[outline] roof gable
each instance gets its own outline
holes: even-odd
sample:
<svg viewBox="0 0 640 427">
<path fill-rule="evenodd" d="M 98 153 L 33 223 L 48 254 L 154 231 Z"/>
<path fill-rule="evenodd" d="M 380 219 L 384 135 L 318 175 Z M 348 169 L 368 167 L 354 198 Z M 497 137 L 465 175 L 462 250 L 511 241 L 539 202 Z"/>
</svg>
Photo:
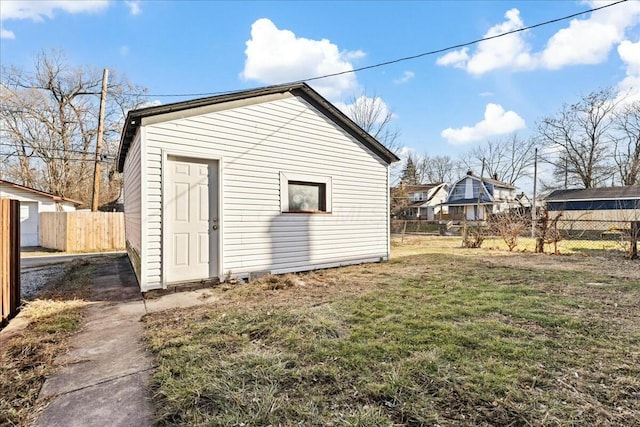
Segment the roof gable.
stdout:
<svg viewBox="0 0 640 427">
<path fill-rule="evenodd" d="M 494 201 L 492 185 L 484 180 L 481 181 L 480 178 L 473 175 L 467 175 L 460 179 L 451 186 L 446 200 L 446 204 L 461 204 L 484 203 L 493 203 Z M 467 198 L 466 183 L 469 178 L 472 183 L 473 198 Z"/>
<path fill-rule="evenodd" d="M 446 191 L 445 200 L 448 196 L 448 183 L 439 183 L 437 184 L 429 184 L 433 185 L 429 191 L 428 196 L 426 200 L 418 201 L 414 202 L 413 205 L 418 206 L 430 206 L 434 204 L 433 202 L 436 197 L 440 191 Z M 436 205 L 440 204 L 439 200 Z"/>
<path fill-rule="evenodd" d="M 483 177 L 482 180 L 484 183 L 488 183 L 496 187 L 498 187 L 510 189 L 515 189 L 517 188 L 513 185 L 496 179 L 487 177 Z M 473 179 L 478 180 L 482 179 L 480 177 L 471 173 L 468 173 L 468 174 L 459 180 L 460 182 L 468 177 L 470 177 Z"/>
<path fill-rule="evenodd" d="M 248 100 L 280 94 L 289 93 L 294 96 L 299 96 L 331 120 L 388 164 L 401 160 L 372 136 L 360 127 L 336 107 L 325 99 L 305 83 L 295 83 L 297 84 L 280 85 L 229 93 L 212 97 L 202 98 L 170 104 L 133 110 L 129 111 L 121 137 L 118 159 L 118 171 L 122 172 L 128 150 L 143 120 L 150 117 L 163 115 L 217 105 L 224 108 L 227 103 L 230 108 L 234 108 L 233 103 L 239 101 Z"/>
<path fill-rule="evenodd" d="M 0 179 L 0 185 L 7 187 L 12 188 L 48 198 L 56 202 L 70 203 L 77 206 L 82 205 L 82 202 L 66 198 L 32 188 L 28 187 L 15 183 Z"/>
<path fill-rule="evenodd" d="M 444 184 L 442 183 L 428 183 L 428 184 L 406 185 L 401 184 L 400 183 L 399 188 L 403 188 L 407 193 L 426 192 L 430 191 L 434 188 L 438 186 Z"/>
</svg>

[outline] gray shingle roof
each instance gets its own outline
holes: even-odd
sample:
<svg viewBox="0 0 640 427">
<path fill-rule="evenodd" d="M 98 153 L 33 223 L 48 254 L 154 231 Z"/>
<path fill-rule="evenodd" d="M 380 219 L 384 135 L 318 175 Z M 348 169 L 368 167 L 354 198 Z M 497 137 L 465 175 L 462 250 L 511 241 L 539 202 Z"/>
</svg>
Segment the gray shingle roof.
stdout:
<svg viewBox="0 0 640 427">
<path fill-rule="evenodd" d="M 640 186 L 622 186 L 618 187 L 609 187 L 582 189 L 577 189 L 557 190 L 549 194 L 545 199 L 547 202 L 559 201 L 592 200 L 611 200 L 634 199 L 640 199 Z"/>
</svg>

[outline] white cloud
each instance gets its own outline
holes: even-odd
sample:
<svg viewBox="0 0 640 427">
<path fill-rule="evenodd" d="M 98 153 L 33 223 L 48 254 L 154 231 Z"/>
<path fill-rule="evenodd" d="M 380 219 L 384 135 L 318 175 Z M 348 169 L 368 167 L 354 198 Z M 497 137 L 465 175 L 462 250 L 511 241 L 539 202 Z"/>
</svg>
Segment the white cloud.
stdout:
<svg viewBox="0 0 640 427">
<path fill-rule="evenodd" d="M 486 92 L 482 92 L 478 95 L 481 97 L 490 97 L 494 95 L 494 93 L 489 91 L 484 91 Z"/>
<path fill-rule="evenodd" d="M 393 80 L 394 84 L 402 84 L 406 83 L 410 80 L 415 76 L 415 73 L 411 71 L 404 71 L 403 76 Z"/>
<path fill-rule="evenodd" d="M 509 67 L 519 69 L 531 69 L 534 65 L 534 59 L 530 53 L 530 47 L 525 43 L 523 32 L 510 35 L 478 43 L 477 50 L 470 56 L 467 48 L 451 52 L 441 57 L 435 62 L 439 65 L 452 65 L 459 68 L 463 68 L 472 74 L 479 75 L 498 68 Z M 484 38 L 495 36 L 507 32 L 523 28 L 524 24 L 519 15 L 519 9 L 509 9 L 505 14 L 505 21 L 490 28 L 484 36 Z"/>
<path fill-rule="evenodd" d="M 163 105 L 162 101 L 155 99 L 157 100 L 149 100 L 142 102 L 140 106 L 136 108 L 142 108 L 153 107 Z"/>
<path fill-rule="evenodd" d="M 588 18 L 571 20 L 568 26 L 558 31 L 548 40 L 544 49 L 538 52 L 532 52 L 532 48 L 526 41 L 526 32 L 521 32 L 494 39 L 481 42 L 472 54 L 465 48 L 451 52 L 437 59 L 436 64 L 443 66 L 452 66 L 464 69 L 471 74 L 480 75 L 493 70 L 504 68 L 512 70 L 555 69 L 578 64 L 596 64 L 605 61 L 612 47 L 624 40 L 626 30 L 638 24 L 640 16 L 640 2 L 632 1 L 592 13 Z M 505 21 L 490 28 L 484 36 L 485 38 L 526 27 L 521 19 L 518 9 L 511 9 L 505 13 Z M 592 7 L 598 7 L 611 2 L 592 1 L 587 4 Z"/>
<path fill-rule="evenodd" d="M 481 140 L 493 136 L 507 134 L 525 128 L 525 120 L 513 111 L 505 111 L 501 105 L 490 103 L 485 108 L 484 119 L 477 123 L 472 127 L 466 126 L 457 129 L 451 128 L 447 128 L 441 132 L 441 136 L 447 140 L 450 144 L 458 145 Z"/>
<path fill-rule="evenodd" d="M 391 112 L 386 103 L 379 97 L 369 97 L 365 95 L 362 95 L 355 99 L 353 103 L 349 104 L 339 101 L 332 102 L 334 105 L 344 113 L 355 121 L 360 122 L 358 115 L 365 115 L 362 121 L 372 121 L 377 124 L 379 124 L 385 120 L 391 113 L 391 118 L 398 118 L 395 114 Z M 375 116 L 371 117 L 368 113 L 375 112 Z"/>
<path fill-rule="evenodd" d="M 105 10 L 110 3 L 106 0 L 88 0 L 84 1 L 62 0 L 32 1 L 16 0 L 3 0 L 0 9 L 0 22 L 11 20 L 30 20 L 34 22 L 43 22 L 45 18 L 53 19 L 56 11 L 74 14 L 83 13 L 96 13 Z M 0 32 L 0 38 L 15 38 L 15 34 L 11 31 L 3 28 Z"/>
<path fill-rule="evenodd" d="M 7 20 L 12 20 L 29 19 L 35 22 L 42 22 L 45 17 L 50 19 L 54 17 L 54 11 L 58 10 L 64 12 L 73 14 L 78 13 L 89 13 L 102 11 L 108 7 L 108 0 L 88 0 L 84 1 L 62 0 L 36 1 L 4 0 L 0 9 L 0 18 L 2 21 Z"/>
<path fill-rule="evenodd" d="M 615 44 L 621 42 L 624 38 L 625 31 L 630 27 L 637 24 L 640 16 L 640 2 L 632 1 L 593 13 L 586 19 L 572 19 L 568 27 L 560 30 L 550 38 L 541 56 L 541 65 L 550 69 L 557 69 L 567 65 L 584 64 L 596 64 L 605 61 L 610 51 Z M 593 1 L 588 4 L 592 7 L 599 7 L 611 2 Z"/>
<path fill-rule="evenodd" d="M 477 50 L 472 57 L 470 57 L 466 64 L 468 72 L 479 75 L 498 68 L 509 67 L 520 69 L 527 69 L 532 68 L 534 61 L 532 57 L 529 53 L 530 49 L 524 40 L 524 33 L 517 33 L 511 35 L 479 43 Z M 511 9 L 505 13 L 506 21 L 491 28 L 489 30 L 484 37 L 490 37 L 518 29 L 525 27 L 520 17 L 518 9 Z"/>
<path fill-rule="evenodd" d="M 452 65 L 457 68 L 462 68 L 464 69 L 469 58 L 468 51 L 466 47 L 459 50 L 450 52 L 441 57 L 436 60 L 436 64 L 443 66 Z"/>
<path fill-rule="evenodd" d="M 357 51 L 348 51 L 342 52 L 344 56 L 344 59 L 353 60 L 361 59 L 365 57 L 366 57 L 366 53 L 364 51 L 360 50 L 355 50 Z"/>
<path fill-rule="evenodd" d="M 127 56 L 130 50 L 128 46 L 124 45 L 122 46 L 121 46 L 119 50 L 121 55 L 123 56 Z"/>
<path fill-rule="evenodd" d="M 126 6 L 129 8 L 129 11 L 131 15 L 136 16 L 142 13 L 142 10 L 140 4 L 140 0 L 131 0 L 129 1 L 125 1 Z"/>
<path fill-rule="evenodd" d="M 621 59 L 626 65 L 626 76 L 618 85 L 619 99 L 626 97 L 624 101 L 629 102 L 640 101 L 640 40 L 634 43 L 625 39 L 617 48 L 618 53 Z"/>
<path fill-rule="evenodd" d="M 365 54 L 360 51 L 340 51 L 337 45 L 326 39 L 316 40 L 298 37 L 291 31 L 278 29 L 270 19 L 262 18 L 253 23 L 251 29 L 251 38 L 246 43 L 246 56 L 245 65 L 240 77 L 245 80 L 253 80 L 267 84 L 276 84 L 345 71 L 353 70 L 353 65 L 348 60 L 361 57 Z M 315 89 L 330 99 L 335 100 L 346 94 L 352 93 L 357 90 L 358 86 L 356 78 L 353 72 L 341 75 L 311 82 Z"/>
<path fill-rule="evenodd" d="M 5 39 L 15 39 L 15 35 L 12 31 L 4 29 L 5 28 L 0 28 L 0 38 Z"/>
</svg>

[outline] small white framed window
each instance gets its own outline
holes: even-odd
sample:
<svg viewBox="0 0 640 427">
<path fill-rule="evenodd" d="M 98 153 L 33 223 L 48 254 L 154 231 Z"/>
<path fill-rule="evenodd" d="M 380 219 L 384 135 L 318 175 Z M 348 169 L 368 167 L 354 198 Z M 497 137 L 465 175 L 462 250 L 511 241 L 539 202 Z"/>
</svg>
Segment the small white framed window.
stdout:
<svg viewBox="0 0 640 427">
<path fill-rule="evenodd" d="M 332 182 L 331 177 L 327 177 L 303 174 L 280 172 L 281 213 L 330 213 L 331 209 L 332 191 L 331 186 Z"/>
</svg>

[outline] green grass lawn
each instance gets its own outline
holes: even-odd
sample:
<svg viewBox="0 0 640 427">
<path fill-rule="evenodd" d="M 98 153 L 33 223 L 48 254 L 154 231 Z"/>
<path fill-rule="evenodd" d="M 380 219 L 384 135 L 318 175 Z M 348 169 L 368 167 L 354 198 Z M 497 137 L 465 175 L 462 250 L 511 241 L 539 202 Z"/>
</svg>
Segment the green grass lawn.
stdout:
<svg viewBox="0 0 640 427">
<path fill-rule="evenodd" d="M 178 310 L 146 316 L 147 342 L 159 362 L 153 384 L 159 425 L 316 425 L 320 426 L 459 425 L 640 425 L 640 281 L 581 269 L 522 266 L 506 263 L 492 251 L 479 252 L 453 248 L 437 251 L 417 241 L 395 248 L 395 257 L 391 262 L 322 271 L 298 276 L 268 277 L 248 285 L 226 286 L 218 290 L 221 300 L 199 309 Z M 573 262 L 571 257 L 553 257 L 560 264 Z M 537 257 L 541 255 L 521 254 L 508 257 Z"/>
</svg>

